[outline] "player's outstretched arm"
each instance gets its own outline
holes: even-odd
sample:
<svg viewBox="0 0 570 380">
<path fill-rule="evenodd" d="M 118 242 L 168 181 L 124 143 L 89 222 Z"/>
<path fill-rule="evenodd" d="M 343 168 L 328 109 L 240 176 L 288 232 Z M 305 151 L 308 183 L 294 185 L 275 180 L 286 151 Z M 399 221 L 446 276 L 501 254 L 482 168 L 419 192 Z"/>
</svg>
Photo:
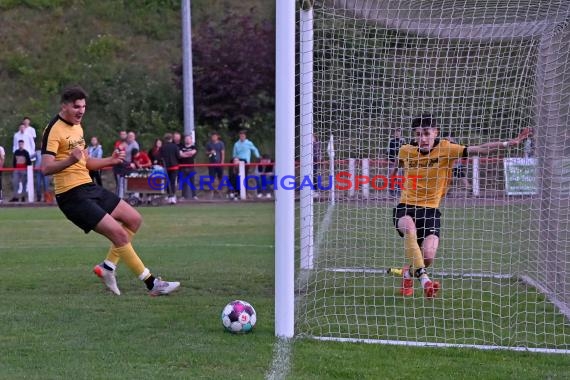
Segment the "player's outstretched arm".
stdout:
<svg viewBox="0 0 570 380">
<path fill-rule="evenodd" d="M 524 128 L 515 139 L 510 140 L 506 141 L 502 141 L 490 142 L 479 145 L 473 146 L 468 146 L 467 151 L 468 155 L 485 155 L 496 152 L 496 151 L 518 145 L 525 139 L 529 136 L 531 132 L 531 128 Z"/>
</svg>

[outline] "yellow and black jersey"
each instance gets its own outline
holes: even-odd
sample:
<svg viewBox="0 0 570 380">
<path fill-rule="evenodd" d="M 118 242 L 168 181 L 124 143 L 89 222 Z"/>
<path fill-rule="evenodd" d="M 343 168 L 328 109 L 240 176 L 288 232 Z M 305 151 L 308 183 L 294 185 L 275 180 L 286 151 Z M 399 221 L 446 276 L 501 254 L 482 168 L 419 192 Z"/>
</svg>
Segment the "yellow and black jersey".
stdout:
<svg viewBox="0 0 570 380">
<path fill-rule="evenodd" d="M 58 115 L 48 124 L 44 131 L 42 139 L 42 155 L 47 154 L 55 156 L 56 161 L 67 159 L 73 149 L 77 147 L 85 150 L 85 142 L 81 124 L 73 125 L 64 120 Z M 80 185 L 92 182 L 86 164 L 86 159 L 82 158 L 78 162 L 53 175 L 56 194 L 60 194 Z"/>
<path fill-rule="evenodd" d="M 409 144 L 404 145 L 400 148 L 398 157 L 404 169 L 406 179 L 400 202 L 405 204 L 423 207 L 438 208 L 442 197 L 446 194 L 455 160 L 463 157 L 467 157 L 467 148 L 461 145 L 452 143 L 447 140 L 440 140 L 438 139 L 429 153 L 421 153 L 417 145 Z M 409 180 L 413 175 L 417 179 L 415 189 L 411 187 L 412 181 Z"/>
</svg>

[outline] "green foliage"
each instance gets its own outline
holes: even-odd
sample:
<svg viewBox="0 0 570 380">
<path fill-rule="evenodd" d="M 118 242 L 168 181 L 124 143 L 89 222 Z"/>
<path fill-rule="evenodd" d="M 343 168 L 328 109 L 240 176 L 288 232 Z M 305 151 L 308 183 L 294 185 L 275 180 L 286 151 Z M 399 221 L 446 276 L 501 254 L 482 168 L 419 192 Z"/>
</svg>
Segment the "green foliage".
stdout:
<svg viewBox="0 0 570 380">
<path fill-rule="evenodd" d="M 0 0 L 0 10 L 7 10 L 12 8 L 25 6 L 29 8 L 45 10 L 54 8 L 66 5 L 73 3 L 73 0 Z"/>
<path fill-rule="evenodd" d="M 180 0 L 106 0 L 96 1 L 74 0 L 30 0 L 22 1 L 0 0 L 0 23 L 2 27 L 3 51 L 0 57 L 0 93 L 7 95 L 0 98 L 0 145 L 11 146 L 12 137 L 23 115 L 28 115 L 39 132 L 59 109 L 59 94 L 63 87 L 72 84 L 81 84 L 90 95 L 87 113 L 84 122 L 86 137 L 97 135 L 108 152 L 120 127 L 138 131 L 139 141 L 144 149 L 149 148 L 153 140 L 168 131 L 183 130 L 182 90 L 175 85 L 178 79 L 171 69 L 182 62 Z M 227 9 L 231 8 L 234 14 L 249 14 L 257 20 L 273 16 L 274 5 L 257 0 L 244 4 L 221 0 L 216 2 L 197 0 L 192 2 L 192 17 L 195 31 L 205 18 L 214 27 L 227 17 Z M 208 131 L 223 124 L 222 119 L 230 120 L 234 115 L 229 110 L 215 123 L 197 123 L 207 126 L 197 130 L 198 141 L 205 141 L 208 135 L 200 136 L 201 130 Z M 271 125 L 272 112 L 262 112 L 250 121 L 250 126 Z M 254 106 L 264 107 L 272 101 L 270 93 L 251 96 Z M 208 62 L 201 66 L 194 64 L 196 71 L 208 70 Z M 235 138 L 233 130 L 226 135 L 226 144 Z M 250 9 L 254 5 L 261 11 L 252 14 Z M 258 121 L 265 115 L 267 123 Z M 270 136 L 270 131 L 259 135 Z M 247 25 L 255 25 L 255 20 Z"/>
<path fill-rule="evenodd" d="M 88 55 L 88 61 L 97 60 L 109 59 L 124 46 L 124 42 L 113 36 L 109 35 L 97 35 L 95 39 L 90 40 L 86 48 L 86 52 Z"/>
</svg>

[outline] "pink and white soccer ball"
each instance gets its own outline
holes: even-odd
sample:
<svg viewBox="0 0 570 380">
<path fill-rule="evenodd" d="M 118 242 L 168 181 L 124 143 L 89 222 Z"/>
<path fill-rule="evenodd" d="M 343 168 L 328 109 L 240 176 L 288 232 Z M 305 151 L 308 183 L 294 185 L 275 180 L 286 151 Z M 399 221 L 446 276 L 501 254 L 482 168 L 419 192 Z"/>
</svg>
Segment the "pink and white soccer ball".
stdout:
<svg viewBox="0 0 570 380">
<path fill-rule="evenodd" d="M 252 305 L 245 301 L 239 300 L 234 300 L 227 304 L 222 311 L 221 316 L 221 320 L 224 328 L 232 333 L 248 333 L 254 328 L 257 319 L 255 310 Z"/>
</svg>

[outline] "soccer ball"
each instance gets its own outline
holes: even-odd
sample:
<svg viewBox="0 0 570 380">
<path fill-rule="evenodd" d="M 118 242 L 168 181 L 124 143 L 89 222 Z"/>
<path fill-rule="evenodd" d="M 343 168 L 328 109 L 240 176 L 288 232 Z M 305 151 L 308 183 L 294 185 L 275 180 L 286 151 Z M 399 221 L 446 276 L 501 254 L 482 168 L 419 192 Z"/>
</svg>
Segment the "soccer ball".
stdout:
<svg viewBox="0 0 570 380">
<path fill-rule="evenodd" d="M 226 305 L 222 311 L 221 316 L 221 320 L 223 325 L 226 330 L 232 333 L 247 333 L 252 330 L 256 323 L 256 312 L 252 305 L 247 302 L 240 300 L 234 300 Z"/>
</svg>

